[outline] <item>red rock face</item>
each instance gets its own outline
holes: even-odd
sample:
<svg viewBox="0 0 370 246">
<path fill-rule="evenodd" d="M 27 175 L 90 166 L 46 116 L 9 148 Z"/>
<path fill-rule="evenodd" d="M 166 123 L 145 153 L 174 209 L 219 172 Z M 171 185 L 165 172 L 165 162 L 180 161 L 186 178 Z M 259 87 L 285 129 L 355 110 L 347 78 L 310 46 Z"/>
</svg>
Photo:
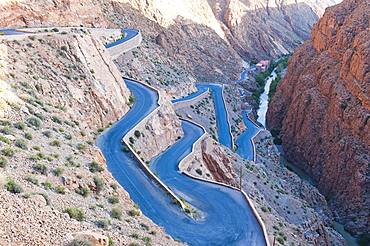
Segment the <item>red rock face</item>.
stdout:
<svg viewBox="0 0 370 246">
<path fill-rule="evenodd" d="M 284 150 L 288 159 L 305 170 L 317 181 L 319 189 L 327 198 L 340 222 L 345 223 L 346 229 L 360 233 L 365 232 L 369 233 L 370 223 L 369 213 L 370 209 L 370 36 L 369 24 L 370 20 L 370 5 L 368 0 L 349 0 L 327 9 L 323 17 L 314 26 L 312 33 L 312 39 L 304 43 L 289 60 L 289 68 L 285 77 L 278 86 L 277 92 L 270 105 L 267 116 L 267 123 L 270 129 L 281 129 Z"/>
</svg>

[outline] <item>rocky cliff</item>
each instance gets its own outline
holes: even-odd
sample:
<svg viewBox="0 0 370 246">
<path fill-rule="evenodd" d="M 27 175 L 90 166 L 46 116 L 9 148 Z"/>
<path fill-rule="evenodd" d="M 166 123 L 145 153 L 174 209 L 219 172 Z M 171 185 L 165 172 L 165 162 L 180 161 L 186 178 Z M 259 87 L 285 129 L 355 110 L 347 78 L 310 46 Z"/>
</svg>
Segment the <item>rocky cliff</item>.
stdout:
<svg viewBox="0 0 370 246">
<path fill-rule="evenodd" d="M 281 129 L 281 136 L 286 157 L 304 170 L 315 179 L 321 192 L 325 195 L 331 206 L 338 221 L 345 223 L 346 229 L 356 233 L 369 233 L 370 223 L 369 217 L 370 205 L 370 168 L 369 164 L 370 154 L 370 72 L 370 41 L 369 21 L 370 6 L 367 0 L 348 0 L 338 5 L 328 8 L 322 19 L 314 27 L 312 33 L 312 39 L 304 43 L 300 48 L 296 49 L 294 56 L 289 61 L 289 67 L 285 77 L 278 86 L 277 92 L 270 105 L 267 116 L 267 123 L 270 129 Z"/>
<path fill-rule="evenodd" d="M 308 38 L 312 25 L 322 13 L 324 8 L 335 3 L 340 0 L 310 1 L 302 4 L 292 0 L 266 1 L 259 0 L 249 1 L 226 0 L 210 1 L 203 0 L 197 1 L 157 1 L 118 0 L 114 1 L 100 0 L 96 1 L 88 0 L 26 1 L 9 0 L 0 2 L 0 26 L 6 28 L 13 27 L 70 26 L 103 27 L 111 26 L 140 29 L 145 39 L 160 46 L 165 56 L 170 57 L 202 82 L 228 82 L 236 78 L 238 74 L 250 59 L 275 58 L 283 54 L 291 52 Z"/>
<path fill-rule="evenodd" d="M 82 126 L 93 130 L 116 121 L 124 115 L 129 109 L 127 102 L 130 93 L 106 50 L 99 39 L 90 35 L 72 35 L 51 34 L 47 35 L 33 35 L 21 37 L 10 41 L 4 41 L 8 47 L 10 63 L 7 71 L 13 76 L 8 76 L 8 83 L 17 83 L 22 80 L 30 90 L 35 89 L 34 94 L 59 108 L 63 108 L 64 115 L 72 121 L 79 121 Z"/>
</svg>

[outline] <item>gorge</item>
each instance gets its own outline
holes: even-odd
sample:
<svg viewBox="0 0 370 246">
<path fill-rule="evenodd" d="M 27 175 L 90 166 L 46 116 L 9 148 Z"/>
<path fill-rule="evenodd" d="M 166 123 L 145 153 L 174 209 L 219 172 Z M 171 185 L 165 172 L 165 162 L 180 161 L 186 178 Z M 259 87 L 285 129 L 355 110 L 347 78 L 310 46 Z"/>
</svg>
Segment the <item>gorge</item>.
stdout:
<svg viewBox="0 0 370 246">
<path fill-rule="evenodd" d="M 240 150 L 226 148 L 217 142 L 224 135 L 218 132 L 217 116 L 214 112 L 215 99 L 209 91 L 189 103 L 172 105 L 170 101 L 181 98 L 196 91 L 196 83 L 224 83 L 224 101 L 231 135 L 234 141 L 244 130 L 242 110 L 251 110 L 257 106 L 251 95 L 259 87 L 250 74 L 237 82 L 233 82 L 252 59 L 276 58 L 292 50 L 309 37 L 311 26 L 323 12 L 323 6 L 310 1 L 298 4 L 288 1 L 198 1 L 179 1 L 176 6 L 171 2 L 161 5 L 156 1 L 128 1 L 124 0 L 104 1 L 47 1 L 43 3 L 13 0 L 1 2 L 2 26 L 7 28 L 23 26 L 36 27 L 44 26 L 40 33 L 2 40 L 3 54 L 2 115 L 4 119 L 1 130 L 3 135 L 15 137 L 16 143 L 1 141 L 2 154 L 10 147 L 16 150 L 14 156 L 5 158 L 9 162 L 2 172 L 2 183 L 9 187 L 9 178 L 25 187 L 26 191 L 14 194 L 4 191 L 1 196 L 14 203 L 40 207 L 34 211 L 46 211 L 45 219 L 51 210 L 73 226 L 59 226 L 57 233 L 36 240 L 38 234 L 31 234 L 33 227 L 29 227 L 27 236 L 17 236 L 6 221 L 1 226 L 7 232 L 0 243 L 16 243 L 25 240 L 41 241 L 46 245 L 52 240 L 65 243 L 70 242 L 77 232 L 88 230 L 110 237 L 116 244 L 133 245 L 140 243 L 158 245 L 179 245 L 178 238 L 173 239 L 150 220 L 140 213 L 140 209 L 106 169 L 105 159 L 93 143 L 98 135 L 104 136 L 109 133 L 108 129 L 131 108 L 135 106 L 135 100 L 120 77 L 135 79 L 156 88 L 162 96 L 159 109 L 135 128 L 127 139 L 140 159 L 157 171 L 165 167 L 160 164 L 149 164 L 154 157 L 185 139 L 179 117 L 191 119 L 204 126 L 206 133 L 194 146 L 193 151 L 181 164 L 180 171 L 199 178 L 220 182 L 245 191 L 264 222 L 270 243 L 278 237 L 276 244 L 297 245 L 344 245 L 343 239 L 332 229 L 332 220 L 344 222 L 348 230 L 358 233 L 358 238 L 366 236 L 366 202 L 361 217 L 354 212 L 349 216 L 337 213 L 338 204 L 344 201 L 334 196 L 325 198 L 313 187 L 279 164 L 279 154 L 268 131 L 262 131 L 254 138 L 255 152 L 251 162 L 233 152 Z M 122 27 L 139 29 L 143 37 L 141 45 L 118 56 L 112 63 L 102 45 L 119 38 L 105 31 L 105 27 Z M 288 114 L 278 106 L 290 100 L 281 95 L 293 80 L 288 70 L 287 77 L 279 86 L 271 108 L 271 129 L 281 130 L 280 136 L 288 158 L 304 168 L 287 150 L 299 146 L 297 142 L 287 146 L 287 136 L 297 132 L 284 128 L 287 122 L 274 124 Z M 339 25 L 348 33 L 344 19 L 333 26 L 330 18 L 316 30 L 317 45 L 312 49 L 329 50 L 328 56 L 338 57 L 340 52 L 330 49 L 335 42 L 322 45 Z M 346 53 L 347 60 L 366 57 L 366 38 L 357 41 L 359 45 Z M 80 208 L 86 216 L 85 222 L 78 222 L 62 211 L 70 207 Z M 29 126 L 22 130 L 13 126 L 37 116 L 43 117 L 41 127 Z M 365 64 L 363 68 L 350 67 L 339 72 L 346 78 L 368 73 Z M 289 66 L 298 73 L 306 63 L 292 57 Z M 356 108 L 353 98 L 341 107 L 344 115 L 349 117 L 347 110 Z M 346 13 L 356 9 L 357 2 L 346 1 L 342 8 Z M 26 139 L 28 149 L 21 149 L 18 139 L 25 139 L 25 133 L 32 133 L 33 139 Z M 353 85 L 348 89 L 366 103 L 366 97 Z M 0 211 L 14 221 L 13 215 L 3 201 Z M 42 198 L 34 192 L 45 194 L 52 200 L 52 205 L 43 205 Z M 104 27 L 99 39 L 87 27 Z M 38 163 L 49 167 L 48 175 L 37 172 Z M 324 78 L 327 67 L 321 66 L 317 73 Z M 350 154 L 353 148 L 345 141 L 344 152 Z M 361 23 L 368 18 L 366 12 L 354 22 Z M 99 191 L 99 177 L 105 182 L 104 191 Z M 120 218 L 112 217 L 119 209 L 124 210 Z M 366 149 L 366 144 L 357 146 L 355 150 Z M 292 66 L 294 59 L 304 64 Z M 63 166 L 64 172 L 61 176 L 56 175 Z M 81 26 L 70 29 L 57 26 Z M 50 182 L 53 189 L 43 188 Z M 310 142 L 310 151 L 317 146 Z M 324 144 L 327 137 L 319 136 Z M 42 221 L 44 217 L 30 216 Z M 338 126 L 336 132 L 345 132 Z M 56 224 L 64 222 L 54 218 Z M 80 196 L 88 189 L 90 193 Z M 65 189 L 64 195 L 57 192 Z M 306 42 L 300 49 L 307 47 Z"/>
</svg>

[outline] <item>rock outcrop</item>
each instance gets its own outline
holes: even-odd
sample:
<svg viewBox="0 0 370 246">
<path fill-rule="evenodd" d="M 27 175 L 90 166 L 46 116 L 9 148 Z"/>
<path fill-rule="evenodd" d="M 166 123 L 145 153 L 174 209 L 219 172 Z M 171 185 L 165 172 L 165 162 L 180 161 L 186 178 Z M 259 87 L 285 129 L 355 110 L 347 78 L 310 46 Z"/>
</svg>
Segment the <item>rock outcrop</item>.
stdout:
<svg viewBox="0 0 370 246">
<path fill-rule="evenodd" d="M 355 233 L 369 233 L 370 223 L 369 217 L 370 205 L 370 168 L 369 164 L 370 154 L 370 36 L 369 23 L 370 3 L 366 0 L 346 0 L 341 4 L 328 8 L 322 19 L 314 27 L 312 33 L 312 39 L 304 43 L 300 48 L 296 49 L 294 56 L 289 61 L 289 67 L 285 77 L 278 86 L 277 91 L 270 105 L 267 115 L 267 124 L 270 129 L 281 129 L 281 137 L 283 141 L 283 148 L 287 158 L 306 171 L 317 183 L 320 190 L 327 198 L 337 220 L 345 224 L 346 229 Z"/>
<path fill-rule="evenodd" d="M 67 35 L 55 34 L 54 36 L 44 35 L 34 35 L 19 37 L 14 41 L 12 37 L 10 41 L 2 40 L 8 47 L 9 59 L 14 62 L 8 63 L 7 72 L 12 75 L 7 78 L 8 83 L 16 83 L 21 80 L 27 88 L 35 90 L 45 101 L 64 111 L 64 116 L 73 121 L 79 122 L 85 128 L 95 130 L 119 119 L 130 109 L 127 104 L 130 93 L 123 81 L 119 72 L 99 39 L 91 35 Z M 28 100 L 35 100 L 28 94 L 24 95 L 32 98 Z"/>
<path fill-rule="evenodd" d="M 100 8 L 90 0 L 45 0 L 41 1 L 31 0 L 23 1 L 25 0 L 5 0 L 0 2 L 0 27 L 7 28 L 13 27 L 20 28 L 25 26 L 32 27 L 61 26 L 74 26 L 97 27 L 104 27 L 113 26 L 104 17 Z"/>
<path fill-rule="evenodd" d="M 164 92 L 160 90 L 159 93 L 160 94 L 159 101 L 160 106 L 147 118 L 134 127 L 135 131 L 133 134 L 127 137 L 141 158 L 142 158 L 146 161 L 150 161 L 151 159 L 159 154 L 172 145 L 174 142 L 182 137 L 183 133 L 180 122 L 175 113 L 173 106 L 170 101 L 170 99 Z"/>
</svg>

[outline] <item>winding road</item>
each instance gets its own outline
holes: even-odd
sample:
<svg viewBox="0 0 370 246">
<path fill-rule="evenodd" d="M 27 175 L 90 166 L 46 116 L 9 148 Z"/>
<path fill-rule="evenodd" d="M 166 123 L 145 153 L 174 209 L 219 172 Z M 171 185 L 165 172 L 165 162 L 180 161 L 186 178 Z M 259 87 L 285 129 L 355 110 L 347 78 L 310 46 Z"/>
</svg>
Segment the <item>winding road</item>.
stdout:
<svg viewBox="0 0 370 246">
<path fill-rule="evenodd" d="M 124 117 L 101 135 L 97 140 L 96 144 L 102 151 L 107 161 L 109 170 L 115 178 L 129 193 L 133 201 L 139 204 L 143 213 L 157 224 L 164 227 L 167 233 L 176 238 L 191 245 L 249 245 L 253 246 L 266 245 L 262 230 L 257 220 L 243 194 L 236 190 L 224 186 L 193 179 L 178 172 L 178 162 L 191 152 L 192 145 L 203 133 L 203 129 L 186 121 L 181 122 L 185 136 L 151 162 L 152 171 L 159 174 L 160 179 L 178 195 L 183 198 L 203 215 L 203 220 L 199 221 L 191 219 L 176 205 L 172 204 L 172 200 L 151 180 L 144 173 L 130 157 L 129 153 L 124 153 L 120 140 L 127 132 L 158 106 L 156 93 L 143 85 L 125 79 L 126 84 L 136 98 L 133 107 Z"/>
</svg>

